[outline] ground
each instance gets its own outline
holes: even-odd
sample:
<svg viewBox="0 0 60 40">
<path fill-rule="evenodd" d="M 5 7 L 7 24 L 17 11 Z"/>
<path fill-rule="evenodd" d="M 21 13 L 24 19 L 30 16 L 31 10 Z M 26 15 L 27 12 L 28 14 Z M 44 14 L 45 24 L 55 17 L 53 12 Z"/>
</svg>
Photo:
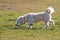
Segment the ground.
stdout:
<svg viewBox="0 0 60 40">
<path fill-rule="evenodd" d="M 60 40 L 60 0 L 0 0 L 0 40 Z M 29 12 L 38 12 L 45 11 L 47 7 L 51 7 L 49 6 L 54 7 L 55 11 L 52 15 L 53 18 L 52 18 L 55 22 L 55 26 L 52 26 L 51 23 L 48 29 L 45 28 L 43 22 L 38 22 L 40 23 L 38 28 L 36 24 L 37 24 L 37 23 L 33 25 L 33 28 L 31 29 L 27 29 L 27 23 L 23 25 L 19 28 L 16 26 L 15 25 L 16 19 L 17 17 L 25 14 Z"/>
</svg>

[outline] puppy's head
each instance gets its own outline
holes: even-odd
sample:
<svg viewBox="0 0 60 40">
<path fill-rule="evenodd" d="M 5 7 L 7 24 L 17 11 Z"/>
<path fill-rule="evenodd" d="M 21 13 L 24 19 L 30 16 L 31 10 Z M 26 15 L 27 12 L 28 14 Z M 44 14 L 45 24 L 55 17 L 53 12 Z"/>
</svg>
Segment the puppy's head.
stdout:
<svg viewBox="0 0 60 40">
<path fill-rule="evenodd" d="M 46 9 L 46 13 L 47 11 L 50 15 L 51 14 L 55 11 L 53 7 L 49 7 Z"/>
<path fill-rule="evenodd" d="M 24 20 L 24 16 L 21 16 L 17 18 L 16 22 L 16 26 L 19 26 L 24 24 L 25 23 Z"/>
</svg>

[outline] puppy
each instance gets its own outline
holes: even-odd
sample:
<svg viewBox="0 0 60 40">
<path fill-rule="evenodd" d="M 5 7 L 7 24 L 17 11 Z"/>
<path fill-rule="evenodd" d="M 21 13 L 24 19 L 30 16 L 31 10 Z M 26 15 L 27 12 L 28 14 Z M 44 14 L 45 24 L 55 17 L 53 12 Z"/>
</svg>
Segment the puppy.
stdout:
<svg viewBox="0 0 60 40">
<path fill-rule="evenodd" d="M 52 7 L 48 7 L 44 12 L 34 13 L 28 13 L 22 16 L 19 16 L 16 21 L 16 26 L 19 26 L 26 23 L 27 21 L 28 25 L 28 28 L 31 28 L 34 22 L 35 23 L 41 21 L 43 21 L 45 25 L 46 28 L 48 28 L 50 22 L 51 23 L 54 25 L 55 24 L 53 19 L 52 21 L 52 16 L 51 16 L 54 11 L 54 8 Z"/>
</svg>

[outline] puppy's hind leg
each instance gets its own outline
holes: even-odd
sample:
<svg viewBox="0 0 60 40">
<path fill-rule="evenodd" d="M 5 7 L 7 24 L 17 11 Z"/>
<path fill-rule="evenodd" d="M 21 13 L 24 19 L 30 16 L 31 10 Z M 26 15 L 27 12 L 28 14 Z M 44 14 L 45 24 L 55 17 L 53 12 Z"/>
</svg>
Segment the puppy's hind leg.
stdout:
<svg viewBox="0 0 60 40">
<path fill-rule="evenodd" d="M 53 24 L 54 27 L 55 24 L 54 20 L 50 20 L 49 22 Z"/>
<path fill-rule="evenodd" d="M 49 21 L 45 21 L 45 28 L 48 29 L 49 25 Z"/>
</svg>

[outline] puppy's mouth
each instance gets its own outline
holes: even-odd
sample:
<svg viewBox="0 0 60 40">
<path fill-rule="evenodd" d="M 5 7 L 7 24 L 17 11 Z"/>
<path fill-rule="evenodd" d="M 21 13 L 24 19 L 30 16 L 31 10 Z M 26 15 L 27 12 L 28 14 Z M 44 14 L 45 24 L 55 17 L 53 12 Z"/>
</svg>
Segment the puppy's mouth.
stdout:
<svg viewBox="0 0 60 40">
<path fill-rule="evenodd" d="M 15 24 L 15 26 L 20 26 L 16 24 Z"/>
<path fill-rule="evenodd" d="M 15 26 L 18 26 L 16 23 Z"/>
</svg>

